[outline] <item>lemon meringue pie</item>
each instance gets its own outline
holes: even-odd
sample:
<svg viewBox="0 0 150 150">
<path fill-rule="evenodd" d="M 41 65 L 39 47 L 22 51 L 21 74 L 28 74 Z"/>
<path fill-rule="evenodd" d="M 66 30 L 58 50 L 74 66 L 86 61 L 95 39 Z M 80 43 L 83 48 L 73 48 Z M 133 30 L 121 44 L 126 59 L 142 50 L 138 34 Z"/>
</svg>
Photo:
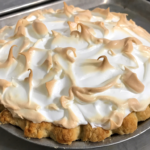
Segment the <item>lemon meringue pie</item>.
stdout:
<svg viewBox="0 0 150 150">
<path fill-rule="evenodd" d="M 150 100 L 150 35 L 146 30 L 139 26 L 132 20 L 127 20 L 126 14 L 111 12 L 107 9 L 96 8 L 92 11 L 70 6 L 64 3 L 64 8 L 55 11 L 52 9 L 36 11 L 21 19 L 13 26 L 6 26 L 0 29 L 0 111 L 0 121 L 3 123 L 9 123 L 18 126 L 23 129 L 26 137 L 33 138 L 38 138 L 49 137 L 58 142 L 64 144 L 70 144 L 76 140 L 96 142 L 101 141 L 115 133 L 122 134 L 126 134 L 133 133 L 137 128 L 138 121 L 144 121 L 150 117 L 150 107 L 149 109 Z"/>
</svg>

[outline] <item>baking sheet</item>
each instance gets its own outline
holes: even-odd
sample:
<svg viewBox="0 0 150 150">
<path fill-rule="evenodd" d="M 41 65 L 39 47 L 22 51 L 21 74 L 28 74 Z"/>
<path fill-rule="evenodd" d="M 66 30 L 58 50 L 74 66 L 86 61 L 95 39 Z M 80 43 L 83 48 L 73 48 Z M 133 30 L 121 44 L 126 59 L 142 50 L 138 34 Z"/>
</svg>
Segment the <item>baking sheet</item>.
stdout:
<svg viewBox="0 0 150 150">
<path fill-rule="evenodd" d="M 96 7 L 106 8 L 109 7 L 111 11 L 120 12 L 129 14 L 128 19 L 133 19 L 136 23 L 144 28 L 149 32 L 150 32 L 150 27 L 149 29 L 150 21 L 150 4 L 144 0 L 66 0 L 67 4 L 77 6 L 86 9 L 92 9 Z M 47 138 L 39 140 L 37 139 L 33 139 L 27 140 L 29 139 L 24 138 L 23 132 L 19 128 L 9 125 L 1 125 L 0 127 L 18 137 L 33 143 L 46 146 L 55 148 L 68 149 L 87 149 L 105 146 L 111 145 L 125 141 L 137 136 L 144 132 L 150 128 L 150 119 L 140 124 L 139 123 L 138 129 L 132 134 L 120 136 L 121 135 L 113 135 L 113 136 L 106 139 L 102 142 L 95 143 L 87 142 L 82 142 L 78 141 L 74 142 L 71 146 L 59 144 L 50 139 Z M 57 9 L 63 7 L 63 3 L 61 2 L 62 1 L 51 4 L 45 5 L 29 10 L 11 15 L 9 15 L 0 19 L 0 28 L 6 25 L 12 25 L 16 23 L 16 21 L 24 16 L 28 15 L 29 13 L 38 9 L 45 9 L 50 8 Z"/>
</svg>

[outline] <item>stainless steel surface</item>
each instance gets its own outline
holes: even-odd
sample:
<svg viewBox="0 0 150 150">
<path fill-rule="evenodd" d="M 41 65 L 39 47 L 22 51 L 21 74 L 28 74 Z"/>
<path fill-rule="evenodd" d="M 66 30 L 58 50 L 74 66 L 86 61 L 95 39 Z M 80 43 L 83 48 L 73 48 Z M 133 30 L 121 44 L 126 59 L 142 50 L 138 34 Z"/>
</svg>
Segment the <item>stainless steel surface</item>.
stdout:
<svg viewBox="0 0 150 150">
<path fill-rule="evenodd" d="M 133 19 L 136 23 L 144 28 L 148 31 L 150 32 L 150 27 L 149 29 L 150 21 L 150 4 L 147 2 L 143 0 L 67 0 L 68 5 L 69 4 L 73 4 L 74 6 L 78 6 L 85 9 L 93 9 L 94 7 L 98 7 L 105 8 L 110 7 L 110 10 L 113 11 L 117 12 L 121 12 L 129 14 L 128 19 Z M 0 129 L 1 128 L 26 141 L 28 141 L 39 145 L 43 145 L 45 146 L 58 148 L 73 149 L 81 149 L 94 148 L 106 146 L 113 145 L 127 140 L 137 136 L 144 132 L 150 128 L 150 119 L 142 123 L 140 123 L 138 129 L 132 134 L 122 136 L 118 135 L 112 136 L 113 137 L 107 139 L 102 142 L 97 143 L 83 142 L 78 141 L 74 142 L 71 146 L 59 144 L 49 139 L 40 139 L 42 140 L 32 139 L 28 140 L 24 138 L 23 133 L 20 129 L 10 125 L 1 125 Z M 52 7 L 52 8 L 57 9 L 63 7 L 63 6 L 62 2 L 59 2 L 51 4 L 42 6 L 29 10 L 11 15 L 4 17 L 0 19 L 0 28 L 6 25 L 13 25 L 19 19 L 33 11 L 39 9 L 44 9 Z M 124 150 L 128 148 L 122 147 L 121 149 Z M 146 139 L 141 139 L 144 140 Z M 140 147 L 136 148 L 137 149 Z"/>
<path fill-rule="evenodd" d="M 49 1 L 47 0 L 0 0 L 0 15 L 4 15 L 3 14 L 11 12 L 16 10 L 25 8 L 31 6 L 42 3 L 43 2 Z"/>
</svg>

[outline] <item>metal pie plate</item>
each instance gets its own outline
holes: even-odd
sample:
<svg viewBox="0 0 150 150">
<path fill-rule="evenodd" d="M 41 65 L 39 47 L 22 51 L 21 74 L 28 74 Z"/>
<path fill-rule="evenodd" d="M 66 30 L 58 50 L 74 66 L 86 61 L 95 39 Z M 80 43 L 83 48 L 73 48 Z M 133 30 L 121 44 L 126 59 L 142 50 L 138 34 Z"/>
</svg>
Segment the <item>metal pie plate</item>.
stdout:
<svg viewBox="0 0 150 150">
<path fill-rule="evenodd" d="M 96 7 L 106 8 L 110 7 L 110 11 L 125 13 L 129 14 L 127 19 L 133 19 L 136 23 L 136 24 L 141 26 L 149 32 L 150 32 L 150 27 L 149 29 L 150 23 L 150 3 L 145 1 L 146 0 L 66 0 L 66 1 L 68 5 L 72 5 L 83 8 L 84 9 L 93 9 Z M 150 119 L 147 120 L 147 121 L 139 123 L 138 128 L 134 133 L 126 135 L 113 135 L 110 137 L 101 142 L 94 143 L 88 142 L 76 141 L 74 142 L 70 145 L 63 145 L 58 143 L 54 141 L 49 138 L 37 139 L 28 139 L 24 137 L 24 135 L 23 131 L 19 128 L 8 124 L 5 125 L 1 125 L 0 128 L 1 128 L 14 135 L 22 139 L 33 143 L 36 144 L 53 148 L 68 149 L 88 149 L 95 148 L 112 145 L 128 140 L 137 136 L 144 132 L 150 128 Z M 16 23 L 18 19 L 19 19 L 27 15 L 33 11 L 40 9 L 46 9 L 51 8 L 56 9 L 61 8 L 63 7 L 63 3 L 64 2 L 60 1 L 58 2 L 49 4 L 34 8 L 29 10 L 23 11 L 13 14 L 6 16 L 0 19 L 0 28 L 1 28 L 6 25 L 12 25 Z"/>
<path fill-rule="evenodd" d="M 56 142 L 49 138 L 37 139 L 28 139 L 24 137 L 24 132 L 18 127 L 7 124 L 1 125 L 0 128 L 1 128 L 14 135 L 20 138 L 29 142 L 43 146 L 52 147 L 50 148 L 67 149 L 88 149 L 101 147 L 106 146 L 112 145 L 128 140 L 137 136 L 143 133 L 150 128 L 150 119 L 144 122 L 139 123 L 139 125 L 137 129 L 134 133 L 126 135 L 113 135 L 110 137 L 101 142 L 91 143 L 93 142 L 88 142 L 76 141 L 74 142 L 70 145 L 66 145 L 60 144 Z"/>
</svg>

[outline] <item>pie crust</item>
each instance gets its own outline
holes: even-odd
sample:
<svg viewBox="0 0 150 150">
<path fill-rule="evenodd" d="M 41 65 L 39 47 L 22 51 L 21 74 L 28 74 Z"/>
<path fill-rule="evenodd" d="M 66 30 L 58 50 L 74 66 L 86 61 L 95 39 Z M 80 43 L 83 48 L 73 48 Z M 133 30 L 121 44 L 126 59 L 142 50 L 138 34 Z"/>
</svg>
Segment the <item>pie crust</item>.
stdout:
<svg viewBox="0 0 150 150">
<path fill-rule="evenodd" d="M 66 144 L 70 145 L 72 142 L 77 140 L 94 142 L 98 142 L 102 141 L 107 138 L 116 133 L 122 135 L 126 134 L 130 134 L 134 132 L 137 129 L 139 120 L 140 121 L 144 121 L 150 118 L 150 107 L 148 106 L 145 111 L 138 112 L 134 112 L 130 113 L 127 117 L 125 117 L 122 124 L 119 128 L 112 130 L 106 130 L 100 127 L 94 128 L 92 128 L 90 124 L 85 125 L 81 125 L 77 127 L 72 129 L 68 129 L 61 127 L 59 127 L 51 123 L 44 122 L 40 123 L 34 123 L 28 120 L 24 119 L 16 118 L 12 117 L 11 113 L 1 105 L 0 106 L 0 111 L 1 109 L 0 118 L 0 122 L 3 124 L 11 124 L 20 127 L 23 131 L 24 129 L 24 136 L 27 138 L 36 138 L 40 139 L 42 138 L 49 137 L 55 141 L 62 144 Z"/>
</svg>

